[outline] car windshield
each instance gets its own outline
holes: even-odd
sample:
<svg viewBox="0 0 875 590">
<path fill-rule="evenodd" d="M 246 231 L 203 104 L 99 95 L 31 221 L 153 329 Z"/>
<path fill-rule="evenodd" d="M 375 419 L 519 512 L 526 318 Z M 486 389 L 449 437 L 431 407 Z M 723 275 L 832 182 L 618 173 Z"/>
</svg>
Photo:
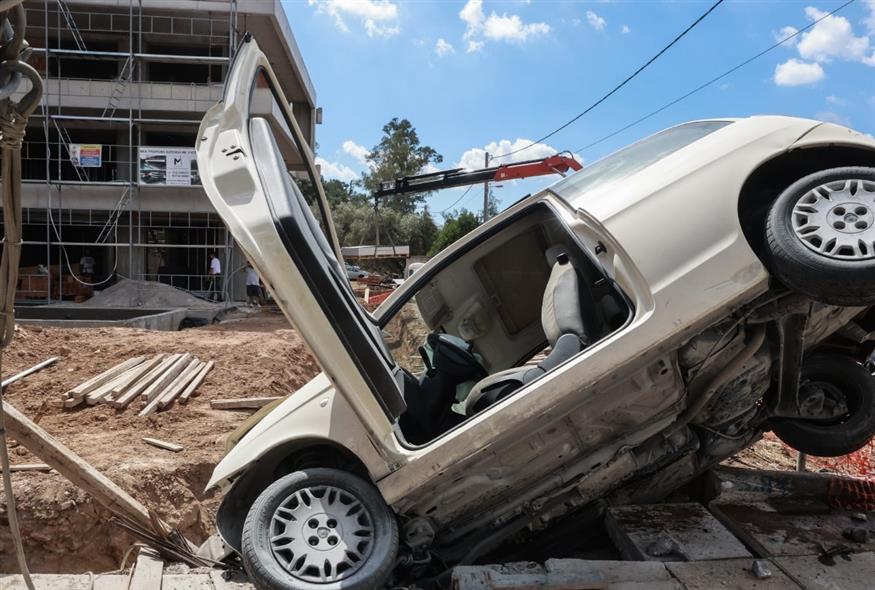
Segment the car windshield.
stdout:
<svg viewBox="0 0 875 590">
<path fill-rule="evenodd" d="M 663 131 L 639 141 L 604 158 L 563 180 L 553 187 L 554 191 L 560 194 L 569 192 L 578 193 L 592 190 L 597 187 L 631 175 L 649 166 L 682 148 L 730 124 L 732 121 L 701 121 L 680 125 Z"/>
</svg>

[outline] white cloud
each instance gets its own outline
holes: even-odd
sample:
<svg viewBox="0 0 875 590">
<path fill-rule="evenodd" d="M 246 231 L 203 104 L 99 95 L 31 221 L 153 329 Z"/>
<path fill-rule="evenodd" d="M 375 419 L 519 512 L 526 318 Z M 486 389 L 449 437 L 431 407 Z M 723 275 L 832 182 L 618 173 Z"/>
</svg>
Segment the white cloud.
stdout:
<svg viewBox="0 0 875 590">
<path fill-rule="evenodd" d="M 337 179 L 345 182 L 349 182 L 358 178 L 359 174 L 349 167 L 343 164 L 334 162 L 330 162 L 321 157 L 316 157 L 315 162 L 320 168 L 321 174 L 324 178 Z"/>
<path fill-rule="evenodd" d="M 500 16 L 493 12 L 487 19 L 484 25 L 483 32 L 485 37 L 493 40 L 504 41 L 521 42 L 526 40 L 531 36 L 536 36 L 548 33 L 550 29 L 549 25 L 542 22 L 525 24 L 518 15 L 512 15 L 504 14 Z"/>
<path fill-rule="evenodd" d="M 830 111 L 823 111 L 825 112 L 820 112 L 815 115 L 816 119 L 826 122 L 834 123 L 845 126 L 850 126 L 851 122 L 849 118 Z"/>
<path fill-rule="evenodd" d="M 429 174 L 441 171 L 437 166 L 430 162 L 421 168 L 420 173 L 423 174 Z"/>
<path fill-rule="evenodd" d="M 371 152 L 366 148 L 358 144 L 351 140 L 347 140 L 342 143 L 342 151 L 351 156 L 362 165 L 368 165 L 367 155 Z"/>
<path fill-rule="evenodd" d="M 798 43 L 798 36 L 793 36 L 798 33 L 798 29 L 792 26 L 786 26 L 777 31 L 772 34 L 776 42 L 781 42 L 788 38 L 784 46 L 791 47 L 795 47 Z"/>
<path fill-rule="evenodd" d="M 631 33 L 631 28 L 627 25 L 623 24 L 625 25 L 622 25 L 621 32 L 623 34 L 627 34 Z"/>
<path fill-rule="evenodd" d="M 472 53 L 480 51 L 484 47 L 485 43 L 481 41 L 469 40 L 467 45 L 466 52 L 468 53 Z"/>
<path fill-rule="evenodd" d="M 797 47 L 801 57 L 808 60 L 820 62 L 829 62 L 835 58 L 840 58 L 850 61 L 864 61 L 868 59 L 870 42 L 869 38 L 865 36 L 856 37 L 850 22 L 845 17 L 829 16 L 825 12 L 813 7 L 806 7 L 805 12 L 810 21 L 824 19 L 808 32 L 803 33 Z"/>
<path fill-rule="evenodd" d="M 825 77 L 825 73 L 822 67 L 817 63 L 809 63 L 793 58 L 786 62 L 777 66 L 774 75 L 774 82 L 779 86 L 798 86 L 816 83 Z"/>
<path fill-rule="evenodd" d="M 346 22 L 346 18 L 358 20 L 370 37 L 390 37 L 400 33 L 400 27 L 397 23 L 398 15 L 398 5 L 388 0 L 308 0 L 308 4 L 315 7 L 317 13 L 326 14 L 334 18 L 336 26 L 345 33 L 351 31 Z"/>
<path fill-rule="evenodd" d="M 443 57 L 447 55 L 455 53 L 455 50 L 452 44 L 448 42 L 443 38 L 439 38 L 435 45 L 435 52 L 439 57 Z"/>
<path fill-rule="evenodd" d="M 847 100 L 837 96 L 831 95 L 826 97 L 826 101 L 831 104 L 839 106 L 847 106 Z"/>
<path fill-rule="evenodd" d="M 875 35 L 875 0 L 865 0 L 865 4 L 869 10 L 869 14 L 864 20 L 864 24 L 865 24 L 870 35 Z"/>
<path fill-rule="evenodd" d="M 467 25 L 463 38 L 468 42 L 466 51 L 469 53 L 481 50 L 485 43 L 484 39 L 509 42 L 524 42 L 530 38 L 547 34 L 550 30 L 549 25 L 543 22 L 525 23 L 519 15 L 504 13 L 500 15 L 493 11 L 487 17 L 484 12 L 482 0 L 469 0 L 459 12 L 459 18 Z"/>
<path fill-rule="evenodd" d="M 510 153 L 530 145 L 533 141 L 523 138 L 518 138 L 514 141 L 505 139 L 487 144 L 484 148 L 472 148 L 464 152 L 456 166 L 467 169 L 478 169 L 484 167 L 484 159 L 487 152 L 493 157 L 500 156 Z M 494 163 L 505 164 L 546 157 L 556 154 L 558 150 L 547 144 L 539 143 L 520 152 L 501 159 Z M 581 157 L 574 155 L 578 161 L 582 161 Z"/>
<path fill-rule="evenodd" d="M 604 30 L 607 24 L 606 20 L 593 11 L 587 11 L 586 14 L 587 22 L 596 30 L 600 31 Z"/>
</svg>

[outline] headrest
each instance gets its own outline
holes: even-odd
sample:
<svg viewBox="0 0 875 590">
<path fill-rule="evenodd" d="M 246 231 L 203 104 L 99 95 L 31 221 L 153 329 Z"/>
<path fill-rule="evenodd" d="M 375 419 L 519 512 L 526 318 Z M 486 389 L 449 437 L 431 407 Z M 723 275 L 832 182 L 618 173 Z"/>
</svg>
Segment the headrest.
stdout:
<svg viewBox="0 0 875 590">
<path fill-rule="evenodd" d="M 568 251 L 570 251 L 566 245 L 558 244 L 550 247 L 545 251 L 545 255 L 548 267 L 552 268 L 560 256 L 564 255 L 566 261 L 569 257 Z"/>
</svg>

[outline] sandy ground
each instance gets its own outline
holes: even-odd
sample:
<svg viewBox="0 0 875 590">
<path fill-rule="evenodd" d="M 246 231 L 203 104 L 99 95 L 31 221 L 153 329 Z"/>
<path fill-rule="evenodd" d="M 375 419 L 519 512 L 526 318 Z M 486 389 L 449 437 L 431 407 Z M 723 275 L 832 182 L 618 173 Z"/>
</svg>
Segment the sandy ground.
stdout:
<svg viewBox="0 0 875 590">
<path fill-rule="evenodd" d="M 304 344 L 278 312 L 263 311 L 256 314 L 236 314 L 221 324 L 176 332 L 150 332 L 129 328 L 77 329 L 22 327 L 4 357 L 3 376 L 9 376 L 54 355 L 59 357 L 59 363 L 8 387 L 7 400 L 194 541 L 200 542 L 213 531 L 212 519 L 219 502 L 216 494 L 202 492 L 213 467 L 222 456 L 225 437 L 250 413 L 210 410 L 210 399 L 290 394 L 319 371 Z M 132 540 L 109 522 L 109 515 L 87 495 L 54 473 L 15 473 L 14 488 L 19 505 L 31 568 L 38 573 L 102 571 L 115 569 Z M 64 391 L 130 357 L 158 353 L 188 352 L 203 360 L 213 359 L 217 364 L 197 391 L 199 395 L 184 406 L 178 404 L 146 418 L 137 418 L 134 405 L 120 412 L 102 405 L 65 410 L 57 403 Z M 16 571 L 5 511 L 5 500 L 0 490 L 0 571 Z M 176 454 L 146 445 L 141 439 L 144 435 L 184 445 L 184 450 Z M 42 462 L 13 440 L 12 463 Z"/>
</svg>

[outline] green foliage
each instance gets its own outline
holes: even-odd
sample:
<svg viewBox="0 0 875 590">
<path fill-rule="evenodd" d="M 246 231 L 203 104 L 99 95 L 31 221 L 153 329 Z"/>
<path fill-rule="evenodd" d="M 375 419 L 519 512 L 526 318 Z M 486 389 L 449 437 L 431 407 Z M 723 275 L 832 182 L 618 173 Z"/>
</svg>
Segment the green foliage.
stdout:
<svg viewBox="0 0 875 590">
<path fill-rule="evenodd" d="M 417 132 L 409 120 L 395 117 L 383 127 L 383 137 L 367 156 L 371 171 L 362 177 L 362 184 L 367 194 L 371 194 L 379 187 L 379 183 L 401 177 L 419 174 L 427 165 L 441 163 L 444 157 L 431 147 L 421 145 Z M 384 201 L 385 208 L 404 213 L 412 213 L 425 201 L 426 193 L 414 193 L 410 194 L 394 196 Z"/>
<path fill-rule="evenodd" d="M 444 216 L 444 223 L 427 253 L 428 256 L 434 256 L 467 234 L 475 229 L 481 224 L 481 219 L 475 214 L 463 208 L 460 212 L 455 212 Z"/>
</svg>

